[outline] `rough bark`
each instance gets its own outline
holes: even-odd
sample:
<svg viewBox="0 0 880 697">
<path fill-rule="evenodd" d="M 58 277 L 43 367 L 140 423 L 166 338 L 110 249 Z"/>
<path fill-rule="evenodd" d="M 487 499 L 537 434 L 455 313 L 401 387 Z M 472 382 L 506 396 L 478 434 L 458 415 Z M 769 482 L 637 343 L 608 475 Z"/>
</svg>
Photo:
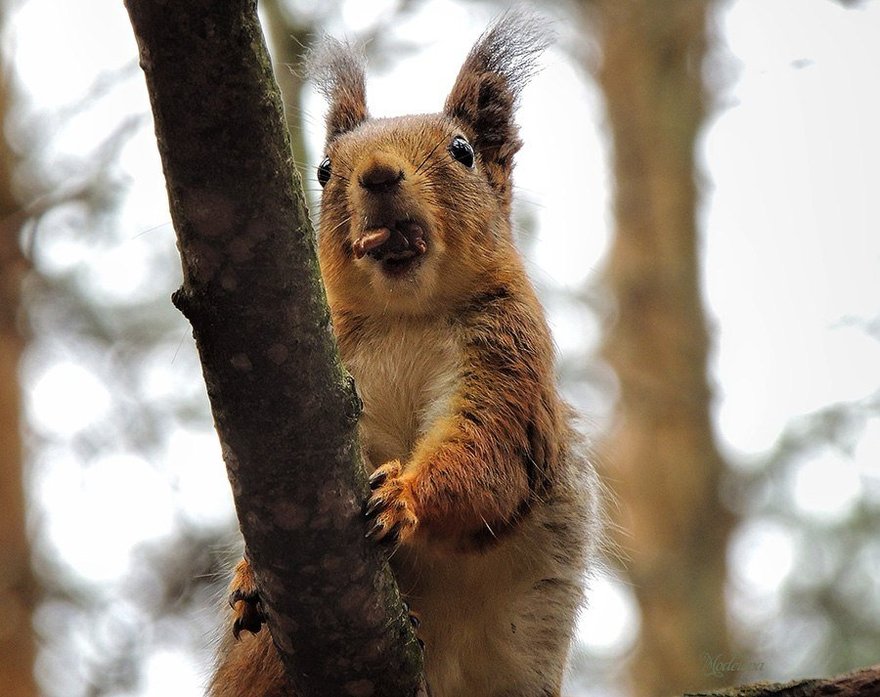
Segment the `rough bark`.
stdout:
<svg viewBox="0 0 880 697">
<path fill-rule="evenodd" d="M 587 3 L 603 52 L 598 76 L 605 98 L 614 154 L 616 229 L 605 273 L 615 311 L 606 339 L 605 356 L 618 376 L 620 391 L 615 426 L 603 453 L 609 480 L 620 500 L 617 522 L 624 532 L 618 539 L 642 616 L 641 642 L 630 667 L 636 696 L 654 697 L 722 684 L 705 670 L 705 656 L 729 656 L 724 592 L 729 515 L 719 502 L 718 487 L 724 464 L 715 443 L 710 414 L 712 396 L 706 377 L 708 338 L 700 292 L 696 212 L 698 203 L 694 151 L 706 104 L 701 69 L 705 49 L 707 1 L 701 0 L 595 0 Z"/>
<path fill-rule="evenodd" d="M 686 693 L 683 697 L 877 697 L 880 693 L 880 665 L 828 679 L 804 679 L 783 683 L 757 683 L 710 692 Z"/>
<path fill-rule="evenodd" d="M 299 695 L 414 695 L 419 684 L 420 654 L 392 577 L 379 551 L 366 541 L 361 509 L 368 492 L 355 433 L 360 404 L 336 353 L 300 179 L 294 170 L 282 105 L 252 0 L 126 0 L 151 98 L 157 136 L 183 267 L 183 284 L 173 299 L 191 323 L 249 557 L 255 572 L 274 641 Z"/>
<path fill-rule="evenodd" d="M 20 330 L 21 283 L 27 268 L 19 243 L 20 226 L 25 217 L 12 192 L 12 171 L 15 160 L 6 140 L 0 135 L 0 595 L 3 599 L 3 621 L 0 625 L 0 682 L 4 693 L 10 697 L 33 697 L 38 694 L 33 674 L 34 636 L 31 621 L 36 592 L 30 565 L 30 552 L 27 538 L 23 484 L 23 454 L 21 436 L 21 399 L 18 366 L 25 342 Z M 0 124 L 4 123 L 11 99 L 9 79 L 5 63 L 0 56 Z"/>
</svg>

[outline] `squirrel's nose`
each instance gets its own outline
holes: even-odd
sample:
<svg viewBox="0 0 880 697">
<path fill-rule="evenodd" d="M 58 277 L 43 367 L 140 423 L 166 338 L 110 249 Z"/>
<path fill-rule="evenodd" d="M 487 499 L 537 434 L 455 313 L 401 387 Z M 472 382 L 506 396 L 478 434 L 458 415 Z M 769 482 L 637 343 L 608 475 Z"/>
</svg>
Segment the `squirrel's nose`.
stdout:
<svg viewBox="0 0 880 697">
<path fill-rule="evenodd" d="M 382 162 L 374 162 L 365 169 L 361 174 L 358 179 L 360 186 L 374 193 L 387 192 L 396 187 L 404 178 L 404 173 L 399 167 L 390 163 Z"/>
</svg>

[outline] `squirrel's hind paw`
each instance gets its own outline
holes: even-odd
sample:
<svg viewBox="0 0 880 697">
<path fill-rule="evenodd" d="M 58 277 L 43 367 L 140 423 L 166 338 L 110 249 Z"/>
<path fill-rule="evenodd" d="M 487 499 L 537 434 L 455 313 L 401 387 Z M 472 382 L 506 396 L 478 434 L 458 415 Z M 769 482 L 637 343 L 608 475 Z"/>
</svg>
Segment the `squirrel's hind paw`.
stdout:
<svg viewBox="0 0 880 697">
<path fill-rule="evenodd" d="M 242 559 L 236 567 L 231 585 L 228 601 L 233 610 L 233 620 L 232 631 L 235 639 L 239 639 L 242 630 L 255 634 L 259 632 L 265 619 L 259 594 L 253 572 L 247 560 Z"/>
</svg>

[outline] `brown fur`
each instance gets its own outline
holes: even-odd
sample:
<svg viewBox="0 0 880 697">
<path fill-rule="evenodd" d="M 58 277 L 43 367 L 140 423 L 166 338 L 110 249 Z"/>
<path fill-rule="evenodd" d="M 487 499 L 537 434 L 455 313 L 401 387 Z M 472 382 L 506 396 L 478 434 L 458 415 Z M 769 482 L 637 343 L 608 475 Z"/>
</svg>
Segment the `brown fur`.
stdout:
<svg viewBox="0 0 880 697">
<path fill-rule="evenodd" d="M 375 486 L 369 505 L 373 538 L 400 543 L 391 561 L 403 595 L 420 618 L 428 682 L 433 697 L 543 697 L 558 695 L 586 571 L 596 538 L 596 481 L 555 386 L 553 346 L 544 316 L 515 247 L 509 221 L 512 157 L 521 145 L 513 117 L 518 93 L 547 37 L 529 14 L 508 14 L 484 35 L 467 58 L 441 114 L 370 120 L 365 107 L 362 65 L 344 45 L 331 41 L 318 55 L 316 73 L 330 102 L 326 149 L 331 171 L 323 194 L 318 253 L 343 362 L 353 375 L 364 403 L 360 434 Z M 266 697 L 285 693 L 282 677 L 266 631 L 226 645 L 211 693 L 213 697 Z M 454 159 L 448 147 L 455 136 L 464 136 L 476 151 L 474 168 Z M 250 570 L 240 564 L 232 589 L 248 589 Z"/>
</svg>

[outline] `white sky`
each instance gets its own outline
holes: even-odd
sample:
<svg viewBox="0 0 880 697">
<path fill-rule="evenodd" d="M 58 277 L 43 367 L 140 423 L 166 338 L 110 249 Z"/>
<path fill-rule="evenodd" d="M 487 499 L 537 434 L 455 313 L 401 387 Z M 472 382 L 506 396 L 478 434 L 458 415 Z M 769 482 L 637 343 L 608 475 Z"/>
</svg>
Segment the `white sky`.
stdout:
<svg viewBox="0 0 880 697">
<path fill-rule="evenodd" d="M 706 215 L 706 278 L 709 304 L 718 324 L 716 373 L 721 385 L 720 422 L 722 436 L 736 449 L 753 452 L 769 447 L 789 418 L 829 403 L 857 399 L 880 386 L 880 345 L 857 328 L 840 324 L 847 317 L 870 319 L 878 314 L 880 242 L 877 192 L 880 181 L 880 101 L 875 85 L 880 56 L 880 4 L 872 2 L 862 10 L 846 10 L 827 0 L 741 0 L 728 11 L 722 28 L 730 50 L 741 61 L 727 109 L 721 112 L 705 137 L 704 154 L 711 180 Z"/>
<path fill-rule="evenodd" d="M 705 288 L 716 340 L 713 373 L 718 395 L 718 430 L 724 444 L 732 453 L 757 454 L 769 448 L 790 419 L 834 402 L 861 398 L 880 387 L 880 344 L 843 319 L 869 319 L 880 313 L 880 209 L 880 101 L 876 87 L 880 53 L 880 2 L 847 11 L 829 0 L 740 0 L 728 3 L 719 24 L 727 82 L 700 149 L 707 176 L 704 209 Z M 61 455 L 41 464 L 38 490 L 59 555 L 87 581 L 110 581 L 125 573 L 132 545 L 168 531 L 175 501 L 157 477 L 174 477 L 180 502 L 199 520 L 215 521 L 229 511 L 229 491 L 213 435 L 181 431 L 168 436 L 164 471 L 125 453 L 111 454 L 85 474 Z M 540 222 L 540 239 L 532 270 L 536 278 L 574 288 L 600 269 L 609 233 L 609 182 L 599 100 L 559 48 L 548 53 L 544 69 L 524 95 L 520 120 L 526 145 L 518 160 L 517 193 Z M 29 0 L 14 21 L 16 58 L 20 76 L 41 114 L 81 100 L 98 75 L 132 62 L 137 54 L 121 1 Z M 370 79 L 369 102 L 377 115 L 439 110 L 461 60 L 491 14 L 450 2 L 435 2 L 396 29 L 398 35 L 427 40 L 425 51 Z M 145 128 L 125 150 L 122 160 L 133 181 L 121 218 L 126 242 L 89 260 L 73 256 L 70 244 L 47 245 L 46 263 L 53 269 L 87 264 L 92 288 L 105 294 L 146 274 L 145 258 L 150 245 L 174 244 L 151 128 Z M 109 398 L 99 379 L 82 366 L 63 361 L 33 369 L 27 404 L 31 426 L 62 441 L 105 416 Z M 824 519 L 844 515 L 865 485 L 880 482 L 880 419 L 873 419 L 858 445 L 854 461 L 824 452 L 798 469 L 792 495 L 803 510 Z M 739 580 L 759 595 L 772 594 L 792 564 L 791 541 L 784 530 L 761 521 L 740 533 L 732 548 Z M 136 74 L 111 91 L 85 116 L 58 125 L 49 151 L 84 155 L 124 116 L 149 110 L 141 78 Z M 603 579 L 582 624 L 581 639 L 598 651 L 620 651 L 631 642 L 637 621 L 629 593 L 619 585 Z M 168 671 L 194 675 L 192 667 L 165 653 L 154 655 L 142 696 L 166 695 Z M 562 347 L 572 346 L 587 332 L 566 312 L 550 316 Z M 350 32 L 365 24 L 364 3 L 349 2 L 342 19 Z M 322 106 L 315 97 L 306 104 L 314 123 L 319 123 Z M 156 390 L 168 390 L 158 370 Z M 76 406 L 63 399 L 64 394 L 77 394 Z"/>
</svg>

